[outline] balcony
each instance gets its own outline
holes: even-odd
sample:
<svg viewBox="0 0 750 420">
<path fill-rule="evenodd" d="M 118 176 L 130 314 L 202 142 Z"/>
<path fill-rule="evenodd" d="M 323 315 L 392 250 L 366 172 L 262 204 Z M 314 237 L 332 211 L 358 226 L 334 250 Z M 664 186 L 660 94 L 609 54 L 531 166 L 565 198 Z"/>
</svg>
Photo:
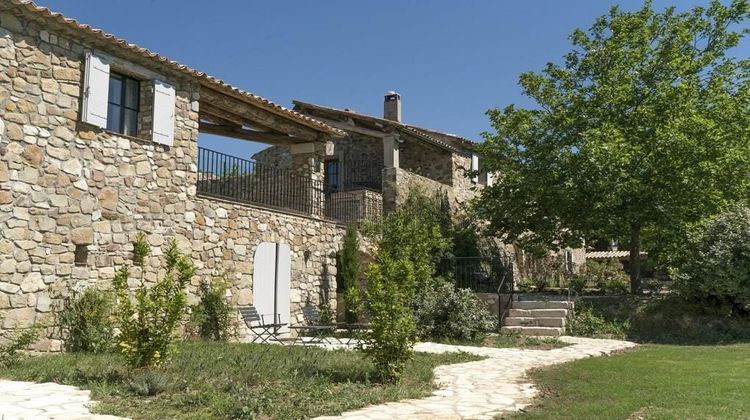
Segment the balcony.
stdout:
<svg viewBox="0 0 750 420">
<path fill-rule="evenodd" d="M 249 204 L 309 216 L 328 219 L 340 223 L 359 223 L 365 220 L 376 221 L 382 213 L 382 196 L 377 192 L 361 188 L 355 191 L 326 191 L 324 181 L 299 174 L 292 170 L 279 169 L 271 165 L 264 165 L 255 161 L 236 157 L 204 148 L 198 148 L 198 168 L 197 193 L 202 196 L 218 198 L 239 203 Z"/>
</svg>

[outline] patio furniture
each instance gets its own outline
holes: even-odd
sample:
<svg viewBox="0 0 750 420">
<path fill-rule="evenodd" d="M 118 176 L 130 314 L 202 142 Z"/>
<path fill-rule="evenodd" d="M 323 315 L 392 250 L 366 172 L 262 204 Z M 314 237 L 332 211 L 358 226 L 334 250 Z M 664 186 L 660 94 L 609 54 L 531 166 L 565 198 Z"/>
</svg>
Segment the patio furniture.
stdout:
<svg viewBox="0 0 750 420">
<path fill-rule="evenodd" d="M 324 343 L 328 341 L 335 331 L 337 327 L 335 324 L 322 324 L 320 311 L 316 306 L 309 304 L 302 308 L 302 312 L 305 323 L 305 325 L 300 325 L 290 326 L 289 328 L 297 331 L 297 336 L 303 345 Z M 310 339 L 306 341 L 301 337 L 303 333 L 309 334 Z"/>
<path fill-rule="evenodd" d="M 280 315 L 274 314 L 272 322 L 267 322 L 264 315 L 259 314 L 255 306 L 239 307 L 240 313 L 244 321 L 247 326 L 255 336 L 251 342 L 255 343 L 258 339 L 262 343 L 270 344 L 269 340 L 274 339 L 279 343 L 283 343 L 283 340 L 278 335 L 278 330 L 288 324 L 286 323 L 280 323 Z"/>
<path fill-rule="evenodd" d="M 339 322 L 337 325 L 337 329 L 342 329 L 347 331 L 347 338 L 338 338 L 339 343 L 344 344 L 348 347 L 350 347 L 351 343 L 358 338 L 358 333 L 366 332 L 370 328 L 369 323 L 354 323 Z M 346 342 L 343 341 L 346 340 Z"/>
</svg>

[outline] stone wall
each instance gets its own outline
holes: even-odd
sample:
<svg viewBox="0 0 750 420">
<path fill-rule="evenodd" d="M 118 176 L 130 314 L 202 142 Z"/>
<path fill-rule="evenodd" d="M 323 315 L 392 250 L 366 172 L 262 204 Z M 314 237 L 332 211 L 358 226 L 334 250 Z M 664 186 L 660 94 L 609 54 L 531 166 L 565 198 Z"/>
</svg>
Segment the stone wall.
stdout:
<svg viewBox="0 0 750 420">
<path fill-rule="evenodd" d="M 86 41 L 5 13 L 0 13 L 0 314 L 3 330 L 35 324 L 48 327 L 47 338 L 37 344 L 38 351 L 60 350 L 61 342 L 53 336 L 54 310 L 71 288 L 108 287 L 117 266 L 131 262 L 132 242 L 139 231 L 145 233 L 154 253 L 146 266 L 144 278 L 151 283 L 161 277 L 163 248 L 173 238 L 184 252 L 192 255 L 200 268 L 190 288 L 192 293 L 200 281 L 226 273 L 235 281 L 230 289 L 235 303 L 250 303 L 252 294 L 253 252 L 260 241 L 289 242 L 293 253 L 292 285 L 293 311 L 308 297 L 316 304 L 329 288 L 335 294 L 335 255 L 342 232 L 332 223 L 203 198 L 196 196 L 199 84 L 156 63 L 140 62 L 149 70 L 161 73 L 176 87 L 176 122 L 174 144 L 170 147 L 146 140 L 118 135 L 79 122 L 80 99 Z M 81 265 L 74 262 L 76 247 L 89 253 Z M 111 55 L 123 53 L 117 48 L 101 44 L 96 47 Z M 138 58 L 125 56 L 117 57 L 126 60 Z"/>
<path fill-rule="evenodd" d="M 405 143 L 401 144 L 399 148 L 400 158 L 400 167 L 410 172 L 441 183 L 450 186 L 454 185 L 453 153 L 449 151 L 438 148 L 418 139 L 408 138 Z"/>
</svg>

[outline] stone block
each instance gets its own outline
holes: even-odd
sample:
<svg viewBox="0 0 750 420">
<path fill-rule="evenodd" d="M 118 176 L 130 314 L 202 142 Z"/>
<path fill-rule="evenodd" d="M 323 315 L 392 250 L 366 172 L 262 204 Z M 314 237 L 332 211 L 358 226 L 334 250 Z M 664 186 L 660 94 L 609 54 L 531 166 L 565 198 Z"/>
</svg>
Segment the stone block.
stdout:
<svg viewBox="0 0 750 420">
<path fill-rule="evenodd" d="M 35 308 L 19 308 L 15 309 L 6 310 L 5 316 L 2 321 L 2 326 L 4 329 L 23 328 L 28 328 L 33 326 L 36 314 Z"/>
<path fill-rule="evenodd" d="M 72 230 L 70 234 L 70 239 L 73 244 L 80 245 L 87 245 L 93 243 L 93 229 L 89 227 L 80 227 Z"/>
</svg>

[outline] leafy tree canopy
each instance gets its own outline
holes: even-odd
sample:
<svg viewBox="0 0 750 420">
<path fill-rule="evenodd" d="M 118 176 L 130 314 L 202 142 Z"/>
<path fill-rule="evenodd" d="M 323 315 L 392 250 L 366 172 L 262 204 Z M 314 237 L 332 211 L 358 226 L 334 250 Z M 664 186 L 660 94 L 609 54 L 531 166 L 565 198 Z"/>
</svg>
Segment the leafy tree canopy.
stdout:
<svg viewBox="0 0 750 420">
<path fill-rule="evenodd" d="M 657 13 L 649 0 L 639 11 L 629 12 L 613 7 L 608 14 L 597 19 L 588 31 L 575 30 L 570 37 L 573 47 L 560 65 L 550 63 L 540 72 L 526 72 L 519 77 L 523 93 L 535 101 L 537 106 L 529 110 L 513 106 L 488 111 L 495 133 L 484 133 L 485 142 L 481 147 L 487 170 L 498 173 L 498 182 L 483 192 L 477 206 L 496 232 L 528 248 L 581 244 L 583 238 L 611 237 L 630 244 L 631 260 L 636 262 L 641 242 L 650 250 L 676 249 L 691 227 L 725 207 L 730 201 L 747 198 L 750 184 L 750 60 L 730 55 L 748 31 L 747 22 L 750 12 L 747 0 L 733 0 L 728 6 L 714 0 L 709 6 L 678 13 L 673 6 Z M 631 265 L 631 287 L 638 288 L 638 263 Z"/>
</svg>

